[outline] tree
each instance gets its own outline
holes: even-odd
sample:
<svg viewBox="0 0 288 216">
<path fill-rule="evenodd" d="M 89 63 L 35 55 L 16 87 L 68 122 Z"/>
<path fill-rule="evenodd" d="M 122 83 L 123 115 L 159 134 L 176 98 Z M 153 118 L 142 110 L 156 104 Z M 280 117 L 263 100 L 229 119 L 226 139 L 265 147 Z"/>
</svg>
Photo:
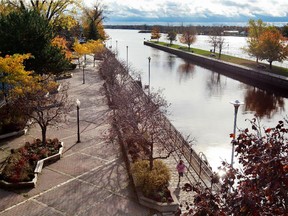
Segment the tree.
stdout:
<svg viewBox="0 0 288 216">
<path fill-rule="evenodd" d="M 286 24 L 286 25 L 282 27 L 282 33 L 283 37 L 284 37 L 288 38 L 288 24 Z"/>
<path fill-rule="evenodd" d="M 248 45 L 248 47 L 243 49 L 250 55 L 256 57 L 256 62 L 258 63 L 259 58 L 261 54 L 260 46 L 259 41 L 260 43 L 259 39 L 262 34 L 266 28 L 266 24 L 260 19 L 256 21 L 252 19 L 250 19 L 248 25 L 249 23 L 248 37 L 247 41 Z"/>
<path fill-rule="evenodd" d="M 103 25 L 102 23 L 105 18 L 104 14 L 104 10 L 105 8 L 101 3 L 97 1 L 94 5 L 92 9 L 88 8 L 84 8 L 83 11 L 84 11 L 83 18 L 84 35 L 85 35 L 87 39 L 94 40 L 105 40 L 107 37 L 104 31 Z"/>
<path fill-rule="evenodd" d="M 272 69 L 272 62 L 275 61 L 279 61 L 281 62 L 288 57 L 288 46 L 285 39 L 282 35 L 281 32 L 274 27 L 269 27 L 271 28 L 268 28 L 260 35 L 259 40 L 259 46 L 260 54 L 259 58 L 262 60 L 267 60 L 269 63 L 269 68 Z"/>
<path fill-rule="evenodd" d="M 215 27 L 214 26 L 213 31 L 210 32 L 209 37 L 209 42 L 213 47 L 213 53 L 217 52 L 216 51 L 216 49 L 219 45 L 219 37 L 221 37 L 222 29 L 221 27 Z"/>
<path fill-rule="evenodd" d="M 5 98 L 6 102 L 8 101 L 7 95 L 14 95 L 18 97 L 25 91 L 31 90 L 34 86 L 34 84 L 38 81 L 36 77 L 31 76 L 32 72 L 30 71 L 26 71 L 25 69 L 24 62 L 25 60 L 30 58 L 31 56 L 30 54 L 26 54 L 22 55 L 18 54 L 13 54 L 15 55 L 11 56 L 0 57 L 0 73 L 4 75 L 0 77 L 0 83 L 2 83 L 2 86 L 1 91 Z"/>
<path fill-rule="evenodd" d="M 218 57 L 220 60 L 221 56 L 223 47 L 225 40 L 226 39 L 222 36 L 218 36 L 217 39 L 217 45 L 219 49 L 219 55 Z"/>
<path fill-rule="evenodd" d="M 37 12 L 46 18 L 49 22 L 54 23 L 58 22 L 59 24 L 59 20 L 63 18 L 63 16 L 66 16 L 68 10 L 69 11 L 73 11 L 73 6 L 80 7 L 80 6 L 82 2 L 81 0 L 41 0 L 43 1 L 35 0 L 31 0 L 27 1 L 23 0 L 6 0 L 6 4 L 11 7 L 14 7 L 16 11 L 17 10 L 24 11 L 28 10 L 32 10 Z"/>
<path fill-rule="evenodd" d="M 154 26 L 152 29 L 151 34 L 151 39 L 156 39 L 159 43 L 160 36 L 161 38 L 160 28 L 158 26 Z"/>
<path fill-rule="evenodd" d="M 165 125 L 164 117 L 163 114 L 167 112 L 167 102 L 163 99 L 159 93 L 151 93 L 148 95 L 144 94 L 141 88 L 131 78 L 123 64 L 119 63 L 113 54 L 109 53 L 104 55 L 105 56 L 100 66 L 100 72 L 106 81 L 106 88 L 110 106 L 114 111 L 113 119 L 115 124 L 120 132 L 116 135 L 120 133 L 124 140 L 131 155 L 132 160 L 135 161 L 141 159 L 148 160 L 150 170 L 153 170 L 153 164 L 155 160 L 169 157 L 172 152 L 175 151 L 176 147 L 172 145 L 167 145 L 169 139 L 171 140 L 171 134 Z M 155 150 L 155 144 L 157 147 L 158 151 Z M 133 71 L 129 70 L 130 74 Z"/>
<path fill-rule="evenodd" d="M 85 43 L 82 44 L 80 43 L 76 40 L 77 41 L 73 44 L 73 48 L 77 54 L 78 53 L 80 56 L 84 56 L 85 60 L 86 60 L 86 55 L 89 54 L 93 54 L 94 56 L 103 52 L 104 50 L 104 46 L 101 40 L 96 40 L 98 41 L 92 40 L 90 40 Z"/>
<path fill-rule="evenodd" d="M 23 11 L 19 12 L 12 12 L 5 16 L 0 16 L 0 47 L 1 55 L 3 56 L 7 55 L 31 53 L 34 58 L 27 59 L 25 62 L 26 69 L 33 71 L 39 74 L 55 73 L 59 73 L 66 69 L 68 69 L 70 65 L 69 61 L 67 60 L 59 47 L 52 45 L 52 40 L 54 36 L 52 28 L 48 21 L 36 12 L 32 11 Z"/>
<path fill-rule="evenodd" d="M 196 40 L 196 31 L 195 27 L 191 26 L 187 26 L 189 27 L 185 27 L 183 30 L 179 40 L 180 40 L 181 43 L 189 45 L 188 46 L 188 50 L 190 50 L 191 43 L 192 45 Z"/>
<path fill-rule="evenodd" d="M 230 164 L 223 162 L 221 169 L 226 174 L 219 179 L 216 175 L 213 179 L 214 183 L 218 183 L 220 187 L 220 191 L 212 191 L 208 189 L 203 189 L 197 186 L 193 187 L 196 194 L 194 201 L 194 207 L 189 211 L 195 215 L 257 215 L 286 215 L 288 210 L 288 196 L 287 192 L 288 188 L 287 178 L 288 166 L 288 146 L 287 137 L 288 129 L 283 121 L 279 121 L 276 127 L 262 130 L 258 124 L 256 119 L 251 119 L 252 129 L 253 133 L 248 129 L 243 130 L 239 135 L 235 144 L 239 162 L 242 169 L 233 169 Z"/>
<path fill-rule="evenodd" d="M 170 45 L 172 45 L 173 41 L 176 41 L 177 33 L 173 30 L 171 31 L 169 31 L 167 35 L 167 39 L 170 41 Z"/>
<path fill-rule="evenodd" d="M 63 84 L 60 91 L 57 93 L 53 93 L 57 87 L 56 82 L 49 80 L 41 80 L 37 88 L 35 88 L 31 91 L 27 91 L 18 98 L 14 100 L 11 104 L 18 107 L 22 114 L 26 116 L 33 121 L 31 122 L 38 124 L 41 129 L 42 139 L 42 143 L 45 144 L 46 142 L 46 134 L 48 126 L 52 125 L 53 126 L 65 120 L 66 113 L 70 110 L 71 104 L 68 99 L 68 93 L 67 95 L 68 88 L 68 84 Z"/>
</svg>

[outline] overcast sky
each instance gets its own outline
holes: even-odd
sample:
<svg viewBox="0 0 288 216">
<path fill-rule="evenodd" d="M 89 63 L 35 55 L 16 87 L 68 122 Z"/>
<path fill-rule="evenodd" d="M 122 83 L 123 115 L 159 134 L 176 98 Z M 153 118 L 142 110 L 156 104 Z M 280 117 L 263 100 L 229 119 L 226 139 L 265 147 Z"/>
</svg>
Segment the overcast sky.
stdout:
<svg viewBox="0 0 288 216">
<path fill-rule="evenodd" d="M 215 21 L 224 22 L 229 22 L 233 21 L 238 22 L 247 22 L 249 18 L 257 19 L 261 18 L 263 21 L 270 22 L 274 21 L 283 22 L 288 22 L 288 0 L 101 0 L 100 2 L 106 5 L 109 12 L 106 22 L 146 22 L 211 22 Z M 84 0 L 86 3 L 91 5 L 91 2 L 95 2 L 95 0 Z"/>
</svg>

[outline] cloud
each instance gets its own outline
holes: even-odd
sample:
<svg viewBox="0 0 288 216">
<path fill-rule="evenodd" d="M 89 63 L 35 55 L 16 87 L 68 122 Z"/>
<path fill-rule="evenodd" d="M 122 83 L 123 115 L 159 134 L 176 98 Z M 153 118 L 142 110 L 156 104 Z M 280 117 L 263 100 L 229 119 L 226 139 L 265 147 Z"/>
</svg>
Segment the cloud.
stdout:
<svg viewBox="0 0 288 216">
<path fill-rule="evenodd" d="M 246 21 L 251 18 L 257 19 L 262 17 L 269 20 L 265 20 L 263 21 L 279 20 L 288 22 L 288 11 L 287 13 L 288 4 L 288 0 L 207 0 L 136 0 L 138 1 L 132 0 L 102 0 L 101 3 L 106 4 L 110 12 L 107 16 L 109 21 L 151 21 L 155 22 L 159 21 L 172 22 L 176 20 L 178 23 L 182 19 L 184 23 L 186 19 L 190 22 L 195 21 L 212 21 L 216 20 L 237 21 Z"/>
</svg>

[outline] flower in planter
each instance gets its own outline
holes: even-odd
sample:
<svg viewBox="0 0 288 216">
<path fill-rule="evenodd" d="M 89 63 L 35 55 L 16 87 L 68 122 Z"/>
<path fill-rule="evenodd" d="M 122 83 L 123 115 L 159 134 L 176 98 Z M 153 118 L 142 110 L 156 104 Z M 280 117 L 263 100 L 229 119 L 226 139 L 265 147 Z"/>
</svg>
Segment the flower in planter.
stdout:
<svg viewBox="0 0 288 216">
<path fill-rule="evenodd" d="M 49 146 L 42 144 L 41 140 L 37 139 L 32 143 L 26 142 L 24 146 L 20 148 L 15 150 L 15 149 L 11 150 L 11 154 L 6 161 L 6 164 L 1 174 L 1 179 L 11 183 L 24 182 L 31 181 L 34 177 L 34 170 L 38 160 L 45 158 L 54 154 L 58 153 L 60 147 L 62 147 L 60 142 L 56 139 L 49 141 Z"/>
</svg>

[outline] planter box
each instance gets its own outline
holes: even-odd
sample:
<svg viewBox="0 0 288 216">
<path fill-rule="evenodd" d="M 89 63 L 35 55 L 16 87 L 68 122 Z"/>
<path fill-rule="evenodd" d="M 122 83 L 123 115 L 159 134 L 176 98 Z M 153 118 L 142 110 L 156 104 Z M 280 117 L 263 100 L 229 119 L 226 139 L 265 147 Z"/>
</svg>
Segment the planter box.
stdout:
<svg viewBox="0 0 288 216">
<path fill-rule="evenodd" d="M 140 188 L 135 187 L 139 203 L 144 206 L 149 208 L 154 209 L 162 213 L 175 213 L 179 207 L 179 202 L 172 189 L 168 187 L 171 196 L 173 200 L 174 201 L 169 203 L 167 202 L 163 202 L 165 203 L 155 201 L 144 196 Z M 132 179 L 135 186 L 135 183 L 133 175 L 132 174 Z"/>
<path fill-rule="evenodd" d="M 155 201 L 144 196 L 142 192 L 139 188 L 136 188 L 136 191 L 138 198 L 140 204 L 149 208 L 154 209 L 162 213 L 171 213 L 176 212 L 179 207 L 178 199 L 176 197 L 172 190 L 169 188 L 171 196 L 173 200 L 173 202 L 169 203 L 164 203 Z"/>
<path fill-rule="evenodd" d="M 43 159 L 38 161 L 34 170 L 34 174 L 35 176 L 31 181 L 27 182 L 10 183 L 3 180 L 0 180 L 0 186 L 1 188 L 10 189 L 20 189 L 31 188 L 36 186 L 37 180 L 39 173 L 41 173 L 43 167 L 44 167 L 55 162 L 61 158 L 64 146 L 64 144 L 65 143 L 61 142 L 61 146 L 58 152 L 58 153 Z"/>
<path fill-rule="evenodd" d="M 11 132 L 9 133 L 0 135 L 0 140 L 12 137 L 19 136 L 26 134 L 28 130 L 29 129 L 25 128 L 23 130 Z"/>
</svg>

